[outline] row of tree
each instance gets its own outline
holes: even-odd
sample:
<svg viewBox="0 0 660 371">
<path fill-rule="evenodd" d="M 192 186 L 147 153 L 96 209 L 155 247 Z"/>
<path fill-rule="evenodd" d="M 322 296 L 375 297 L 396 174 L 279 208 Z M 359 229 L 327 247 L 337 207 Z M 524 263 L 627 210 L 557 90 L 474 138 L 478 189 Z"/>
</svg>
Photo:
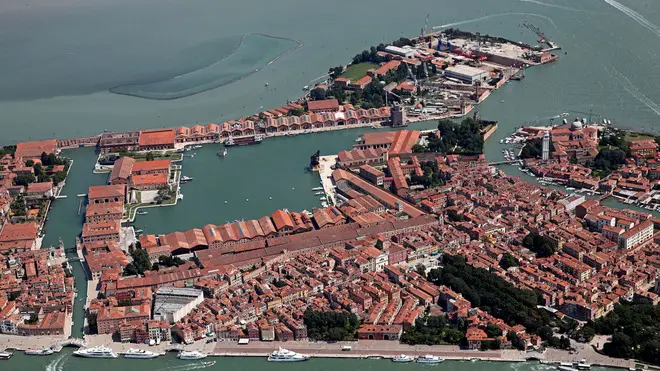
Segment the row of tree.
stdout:
<svg viewBox="0 0 660 371">
<path fill-rule="evenodd" d="M 349 340 L 353 339 L 356 332 L 360 324 L 358 317 L 353 313 L 345 311 L 333 312 L 315 311 L 310 308 L 306 310 L 303 317 L 304 323 L 307 327 L 308 337 L 312 339 L 319 340 L 334 341 Z"/>
<path fill-rule="evenodd" d="M 429 316 L 426 318 L 420 318 L 416 319 L 414 326 L 410 327 L 401 337 L 401 342 L 406 344 L 413 345 L 421 344 L 430 345 L 447 344 L 466 345 L 465 330 L 461 327 L 464 323 L 449 325 L 444 317 L 436 316 Z"/>
</svg>

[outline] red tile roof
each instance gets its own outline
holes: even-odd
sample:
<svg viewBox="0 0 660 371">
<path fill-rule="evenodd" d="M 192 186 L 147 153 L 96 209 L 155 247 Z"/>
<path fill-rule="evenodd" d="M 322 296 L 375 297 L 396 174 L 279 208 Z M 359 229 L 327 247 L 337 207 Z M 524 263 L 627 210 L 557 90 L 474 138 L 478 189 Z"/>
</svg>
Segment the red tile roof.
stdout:
<svg viewBox="0 0 660 371">
<path fill-rule="evenodd" d="M 125 156 L 116 161 L 109 179 L 109 183 L 117 179 L 128 179 L 132 171 L 133 166 L 135 162 L 133 158 Z"/>
<path fill-rule="evenodd" d="M 0 234 L 0 242 L 11 242 L 25 240 L 33 240 L 37 237 L 38 231 L 38 225 L 33 222 L 28 223 L 22 223 L 16 224 L 6 223 L 2 229 L 2 231 Z"/>
<path fill-rule="evenodd" d="M 337 99 L 328 99 L 324 100 L 308 101 L 308 111 L 331 111 L 338 110 L 339 106 L 339 103 Z"/>
<path fill-rule="evenodd" d="M 173 145 L 175 141 L 175 129 L 160 129 L 158 130 L 144 130 L 140 131 L 139 144 L 141 146 Z"/>
<path fill-rule="evenodd" d="M 136 173 L 144 171 L 150 171 L 165 170 L 169 169 L 170 165 L 170 160 L 166 159 L 161 160 L 145 161 L 140 161 L 135 163 L 132 168 L 132 173 Z"/>
<path fill-rule="evenodd" d="M 105 185 L 101 186 L 90 186 L 88 192 L 88 198 L 91 200 L 99 198 L 109 198 L 118 197 L 123 200 L 125 193 L 125 187 L 122 185 Z"/>
<path fill-rule="evenodd" d="M 54 139 L 49 140 L 29 142 L 24 142 L 18 143 L 16 149 L 14 157 L 17 158 L 23 158 L 40 157 L 42 153 L 50 154 L 55 153 L 57 141 Z"/>
</svg>

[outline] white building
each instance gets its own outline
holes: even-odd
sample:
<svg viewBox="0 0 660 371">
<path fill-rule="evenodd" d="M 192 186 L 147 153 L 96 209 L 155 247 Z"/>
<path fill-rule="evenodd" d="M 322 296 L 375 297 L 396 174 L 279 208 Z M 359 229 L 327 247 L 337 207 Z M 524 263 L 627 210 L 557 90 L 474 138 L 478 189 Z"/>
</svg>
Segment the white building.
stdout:
<svg viewBox="0 0 660 371">
<path fill-rule="evenodd" d="M 190 288 L 163 287 L 158 289 L 154 306 L 153 319 L 165 321 L 172 323 L 176 322 L 189 313 L 198 305 L 203 301 L 203 291 Z"/>
<path fill-rule="evenodd" d="M 393 46 L 388 46 L 384 48 L 386 52 L 397 55 L 407 58 L 414 58 L 414 52 L 412 49 Z"/>
<path fill-rule="evenodd" d="M 653 230 L 654 225 L 652 221 L 646 220 L 619 236 L 619 248 L 623 250 L 627 250 L 635 247 L 641 244 L 645 243 L 653 238 Z"/>
<path fill-rule="evenodd" d="M 449 78 L 454 78 L 468 83 L 483 82 L 487 81 L 490 77 L 489 72 L 481 69 L 465 65 L 457 65 L 445 68 L 444 75 Z"/>
</svg>

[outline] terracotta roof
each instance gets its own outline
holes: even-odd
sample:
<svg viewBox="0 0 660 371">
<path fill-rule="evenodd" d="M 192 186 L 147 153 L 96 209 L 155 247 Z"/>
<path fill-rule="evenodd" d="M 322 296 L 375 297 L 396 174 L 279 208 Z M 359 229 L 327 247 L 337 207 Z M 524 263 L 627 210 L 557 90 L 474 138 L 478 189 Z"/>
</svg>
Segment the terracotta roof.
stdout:
<svg viewBox="0 0 660 371">
<path fill-rule="evenodd" d="M 16 224 L 6 223 L 3 228 L 0 234 L 0 242 L 9 242 L 25 240 L 32 240 L 36 239 L 38 232 L 38 225 L 33 222 L 28 223 L 20 223 Z"/>
<path fill-rule="evenodd" d="M 165 235 L 164 238 L 172 250 L 181 249 L 191 249 L 198 246 L 207 246 L 207 242 L 203 232 L 201 229 L 192 229 L 185 232 L 175 232 Z"/>
<path fill-rule="evenodd" d="M 292 228 L 296 227 L 289 213 L 285 212 L 282 210 L 276 210 L 271 216 L 275 226 L 277 230 L 281 230 L 283 228 L 288 227 Z"/>
<path fill-rule="evenodd" d="M 308 111 L 337 110 L 339 107 L 339 103 L 337 99 L 327 99 L 325 100 L 317 100 L 308 102 Z"/>
<path fill-rule="evenodd" d="M 115 162 L 112 172 L 109 179 L 110 182 L 117 179 L 127 179 L 130 177 L 135 160 L 133 158 L 124 156 L 126 157 L 122 157 Z"/>
<path fill-rule="evenodd" d="M 95 236 L 111 234 L 118 234 L 120 230 L 120 220 L 115 220 L 117 221 L 112 221 L 96 223 L 85 223 L 83 226 L 82 236 L 83 238 L 91 236 Z"/>
<path fill-rule="evenodd" d="M 30 183 L 27 188 L 27 193 L 45 193 L 49 191 L 51 191 L 53 186 L 51 182 L 50 181 L 48 182 L 44 182 Z"/>
<path fill-rule="evenodd" d="M 166 173 L 157 173 L 155 174 L 133 175 L 131 179 L 131 183 L 136 186 L 144 185 L 149 184 L 166 184 L 169 179 L 169 175 Z"/>
<path fill-rule="evenodd" d="M 17 144 L 16 149 L 14 156 L 16 158 L 23 158 L 40 157 L 42 153 L 50 154 L 55 153 L 57 141 L 54 139 L 49 140 L 28 142 L 22 142 Z"/>
<path fill-rule="evenodd" d="M 125 193 L 125 187 L 122 185 L 104 185 L 100 186 L 90 186 L 88 192 L 88 197 L 90 200 L 100 198 L 106 198 L 119 197 L 123 200 Z"/>
<path fill-rule="evenodd" d="M 170 165 L 170 160 L 166 159 L 161 160 L 145 161 L 140 161 L 135 163 L 132 168 L 132 173 L 136 173 L 144 171 L 165 170 L 169 169 Z"/>
<path fill-rule="evenodd" d="M 122 203 L 118 202 L 110 202 L 108 203 L 91 203 L 87 205 L 86 210 L 86 216 L 94 216 L 112 214 L 123 214 L 123 207 Z"/>
<path fill-rule="evenodd" d="M 173 145 L 175 141 L 175 129 L 160 129 L 158 130 L 144 130 L 140 131 L 139 144 L 141 146 Z"/>
</svg>

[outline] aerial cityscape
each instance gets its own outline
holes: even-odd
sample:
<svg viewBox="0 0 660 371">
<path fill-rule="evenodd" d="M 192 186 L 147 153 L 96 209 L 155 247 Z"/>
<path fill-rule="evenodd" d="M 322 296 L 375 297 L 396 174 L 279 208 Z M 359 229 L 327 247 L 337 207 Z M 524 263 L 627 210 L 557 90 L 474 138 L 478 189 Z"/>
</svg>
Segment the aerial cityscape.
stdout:
<svg viewBox="0 0 660 371">
<path fill-rule="evenodd" d="M 608 49 L 610 42 L 585 30 L 576 40 L 568 23 L 589 13 L 631 29 L 640 39 L 658 44 L 657 5 L 605 0 L 596 6 L 559 1 L 512 1 L 514 11 L 489 13 L 471 18 L 459 15 L 464 3 L 445 14 L 421 0 L 415 15 L 401 15 L 407 24 L 396 30 L 367 31 L 345 45 L 325 35 L 312 20 L 300 20 L 314 31 L 294 37 L 278 24 L 210 40 L 182 49 L 182 55 L 151 62 L 155 70 L 143 75 L 141 62 L 127 75 L 98 59 L 93 66 L 47 61 L 74 79 L 65 82 L 57 72 L 40 89 L 32 80 L 21 85 L 8 73 L 9 87 L 0 87 L 1 123 L 6 134 L 0 144 L 0 361 L 3 370 L 75 371 L 90 367 L 179 371 L 228 368 L 250 370 L 284 361 L 288 367 L 324 368 L 435 367 L 461 371 L 498 368 L 520 371 L 643 370 L 660 366 L 660 223 L 660 134 L 656 124 L 660 98 L 645 85 L 659 83 L 652 67 L 644 84 L 626 64 L 635 65 L 653 51 L 626 62 L 600 54 L 592 69 L 581 64 L 593 45 Z M 88 22 L 97 16 L 64 0 L 59 11 L 40 1 L 32 8 L 19 0 L 0 8 L 0 20 L 45 17 L 59 38 L 71 31 L 62 17 Z M 0 35 L 0 47 L 21 56 L 30 70 L 34 43 L 50 39 L 44 32 L 19 40 L 10 21 L 8 35 Z M 62 40 L 67 60 L 80 49 L 82 61 L 100 58 L 94 48 Z M 220 8 L 205 1 L 190 7 L 200 21 L 196 33 L 212 26 L 204 12 Z M 51 123 L 38 131 L 26 122 L 36 111 L 52 117 Z M 138 37 L 157 56 L 163 41 L 145 34 Z M 92 33 L 84 43 L 103 44 L 98 26 L 85 25 Z M 397 28 L 391 4 L 384 3 L 387 28 Z M 572 69 L 582 71 L 581 84 L 559 77 Z M 26 72 L 0 58 L 0 66 L 21 76 Z M 124 5 L 142 14 L 159 5 Z M 173 68 L 174 64 L 196 58 L 194 69 Z M 267 14 L 282 11 L 256 0 Z M 291 69 L 303 57 L 313 65 Z M 166 4 L 162 12 L 181 11 L 175 4 Z M 118 51 L 118 64 L 134 62 Z M 137 30 L 139 20 L 121 20 Z M 19 44 L 30 45 L 23 57 Z M 606 70 L 610 80 L 595 76 Z"/>
</svg>

